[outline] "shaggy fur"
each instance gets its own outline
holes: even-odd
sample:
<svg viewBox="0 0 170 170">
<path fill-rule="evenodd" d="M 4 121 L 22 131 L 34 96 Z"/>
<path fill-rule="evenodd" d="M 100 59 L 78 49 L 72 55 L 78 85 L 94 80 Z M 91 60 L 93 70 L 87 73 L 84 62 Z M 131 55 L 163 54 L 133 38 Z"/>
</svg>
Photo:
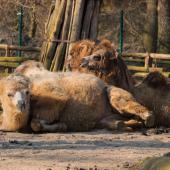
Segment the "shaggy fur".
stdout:
<svg viewBox="0 0 170 170">
<path fill-rule="evenodd" d="M 127 69 L 126 65 L 122 59 L 122 58 L 118 57 L 118 55 L 114 46 L 109 40 L 105 39 L 97 43 L 93 41 L 88 40 L 84 40 L 76 42 L 73 46 L 66 62 L 66 64 L 67 68 L 71 71 L 77 71 L 85 73 L 91 73 L 105 81 L 107 84 L 114 85 L 116 86 L 130 91 L 132 88 L 134 83 Z"/>
<path fill-rule="evenodd" d="M 1 119 L 1 124 L 0 129 L 6 131 L 15 131 L 20 130 L 26 127 L 29 117 L 30 96 L 29 93 L 29 82 L 27 78 L 21 75 L 15 74 L 13 74 L 9 76 L 0 80 L 0 98 L 2 105 L 3 111 Z"/>
<path fill-rule="evenodd" d="M 89 130 L 93 128 L 97 125 L 101 127 L 105 127 L 112 130 L 121 127 L 127 123 L 125 118 L 120 115 L 116 115 L 111 113 L 111 106 L 109 103 L 105 83 L 97 77 L 90 74 L 82 74 L 74 72 L 53 73 L 46 70 L 43 67 L 40 63 L 32 61 L 27 61 L 17 68 L 15 72 L 20 72 L 29 77 L 32 83 L 31 94 L 32 94 L 31 101 L 31 109 L 33 117 L 32 125 L 33 131 L 39 131 L 40 129 L 44 131 L 50 131 L 49 126 L 52 125 L 52 129 L 55 129 L 55 131 L 65 131 L 66 129 L 70 131 L 85 131 Z M 41 125 L 36 126 L 39 119 Z M 122 112 L 126 113 L 126 107 Z M 119 87 L 115 89 L 119 92 Z M 115 101 L 119 101 L 115 97 Z M 147 114 L 151 114 L 149 110 Z M 143 107 L 139 105 L 137 107 Z M 113 110 L 117 111 L 115 110 L 120 106 Z"/>
<path fill-rule="evenodd" d="M 167 78 L 162 75 L 162 74 L 158 72 L 155 72 L 151 73 L 144 79 L 142 83 L 135 87 L 134 91 L 134 95 L 138 101 L 148 108 L 154 112 L 156 121 L 155 124 L 157 126 L 165 126 L 170 127 L 170 85 Z"/>
<path fill-rule="evenodd" d="M 145 125 L 148 127 L 153 126 L 155 122 L 155 118 L 152 112 L 148 112 L 148 109 L 137 102 L 135 98 L 128 92 L 122 89 L 114 87 L 115 86 L 111 86 L 107 88 L 108 97 L 110 102 L 110 103 L 112 106 L 114 108 L 121 114 L 125 117 L 135 115 L 145 120 Z"/>
</svg>

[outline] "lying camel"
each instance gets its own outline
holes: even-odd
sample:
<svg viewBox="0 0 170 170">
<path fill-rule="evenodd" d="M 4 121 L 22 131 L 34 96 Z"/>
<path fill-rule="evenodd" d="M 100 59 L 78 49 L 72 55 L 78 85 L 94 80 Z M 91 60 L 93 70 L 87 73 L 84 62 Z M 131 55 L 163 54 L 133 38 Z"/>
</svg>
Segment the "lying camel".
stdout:
<svg viewBox="0 0 170 170">
<path fill-rule="evenodd" d="M 170 94 L 169 95 L 170 84 L 168 81 L 161 73 L 157 72 L 153 72 L 148 75 L 140 85 L 135 86 L 131 86 L 130 92 L 134 94 L 132 95 L 143 105 L 154 112 L 155 117 L 156 115 L 156 120 L 155 125 L 161 125 L 170 127 L 169 122 L 170 122 L 170 118 L 169 114 L 170 110 L 169 98 Z M 100 50 L 88 56 L 84 57 L 81 63 L 80 67 L 86 68 L 88 70 L 93 70 L 93 72 L 98 72 L 99 68 L 101 68 L 104 60 L 102 60 L 103 53 Z M 117 79 L 121 78 L 117 72 L 112 78 L 114 77 Z M 114 90 L 113 91 L 114 96 L 116 94 Z M 125 84 L 127 84 L 125 80 L 121 83 L 125 82 Z M 118 96 L 122 93 L 118 92 Z M 106 50 L 105 57 L 106 57 L 107 52 Z M 122 100 L 122 98 L 120 95 L 120 100 Z M 118 83 L 117 86 L 121 87 Z M 123 76 L 127 78 L 129 77 L 127 76 Z M 121 75 L 125 75 L 124 73 Z M 125 94 L 124 91 L 123 94 Z M 111 98 L 112 97 L 108 98 L 111 99 Z M 74 52 L 74 47 L 73 50 Z M 109 92 L 110 93 L 111 89 Z"/>
<path fill-rule="evenodd" d="M 155 126 L 163 126 L 170 127 L 170 83 L 169 79 L 164 76 L 160 73 L 155 71 L 155 72 L 150 73 L 141 83 L 134 88 L 133 93 L 133 94 L 137 100 L 139 102 L 143 105 L 152 110 L 155 116 Z"/>
<path fill-rule="evenodd" d="M 114 114 L 121 111 L 125 116 L 126 112 L 130 118 L 134 115 L 145 121 L 146 126 L 152 126 L 154 123 L 154 118 L 153 114 L 149 110 L 138 103 L 136 101 L 130 93 L 126 92 L 126 95 L 122 95 L 122 99 L 123 98 L 128 96 L 129 101 L 123 99 L 125 105 L 130 105 L 132 106 L 120 108 L 118 97 L 120 96 L 110 94 L 112 98 L 109 103 L 105 83 L 100 79 L 90 74 L 84 74 L 73 72 L 56 72 L 58 73 L 50 72 L 45 69 L 41 63 L 33 61 L 28 61 L 23 63 L 17 68 L 16 68 L 15 72 L 19 72 L 29 78 L 32 84 L 31 89 L 31 108 L 32 118 L 31 126 L 34 131 L 46 131 L 50 132 L 63 131 L 87 131 L 96 127 L 100 127 L 114 130 L 117 129 L 123 129 L 129 126 L 137 126 L 142 123 L 132 120 L 128 121 L 129 117 L 128 118 L 124 117 L 119 114 Z M 113 89 L 118 92 L 123 90 L 112 86 L 112 90 Z M 137 110 L 141 110 L 140 114 L 138 114 Z M 112 101 L 116 102 L 113 105 Z M 116 97 L 113 101 L 114 95 Z"/>
<path fill-rule="evenodd" d="M 9 76 L 0 80 L 0 99 L 2 106 L 3 112 L 1 116 L 1 121 L 0 130 L 7 131 L 15 131 L 24 129 L 27 125 L 27 124 L 29 117 L 30 96 L 29 89 L 29 80 L 25 76 L 16 74 L 13 74 Z"/>
<path fill-rule="evenodd" d="M 129 73 L 126 65 L 122 58 L 118 57 L 118 55 L 115 48 L 113 43 L 112 43 L 108 40 L 104 39 L 104 40 L 97 42 L 95 42 L 91 40 L 82 40 L 75 43 L 74 44 L 71 49 L 66 61 L 66 66 L 67 70 L 72 71 L 77 71 L 83 73 L 91 73 L 105 81 L 107 84 L 116 86 L 124 89 L 129 91 L 133 88 L 134 82 L 130 74 Z"/>
</svg>

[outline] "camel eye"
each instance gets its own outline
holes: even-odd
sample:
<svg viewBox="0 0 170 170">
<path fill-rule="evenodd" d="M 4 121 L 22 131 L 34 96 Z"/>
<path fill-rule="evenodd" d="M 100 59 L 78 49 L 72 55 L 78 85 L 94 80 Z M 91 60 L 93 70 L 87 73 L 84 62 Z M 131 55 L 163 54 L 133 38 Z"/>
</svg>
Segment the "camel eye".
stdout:
<svg viewBox="0 0 170 170">
<path fill-rule="evenodd" d="M 27 96 L 29 93 L 28 89 L 25 93 Z"/>
<path fill-rule="evenodd" d="M 15 95 L 12 93 L 8 93 L 8 95 L 7 93 L 8 97 L 13 97 Z"/>
<path fill-rule="evenodd" d="M 94 56 L 93 60 L 94 59 L 96 61 L 100 61 L 101 60 L 101 56 Z"/>
</svg>

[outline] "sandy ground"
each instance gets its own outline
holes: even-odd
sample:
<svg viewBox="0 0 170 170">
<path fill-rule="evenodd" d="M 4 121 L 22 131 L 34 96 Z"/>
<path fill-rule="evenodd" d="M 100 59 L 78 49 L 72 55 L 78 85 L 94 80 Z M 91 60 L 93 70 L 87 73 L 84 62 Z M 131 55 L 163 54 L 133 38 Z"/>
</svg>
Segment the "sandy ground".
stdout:
<svg viewBox="0 0 170 170">
<path fill-rule="evenodd" d="M 82 170 L 86 169 L 91 170 L 119 170 L 129 169 L 133 164 L 146 157 L 151 156 L 159 156 L 165 153 L 170 152 L 170 133 L 166 133 L 157 135 L 156 134 L 144 135 L 140 132 L 130 133 L 123 133 L 109 132 L 104 130 L 95 131 L 86 133 L 45 134 L 33 134 L 11 133 L 0 133 L 0 170 L 73 170 Z"/>
</svg>

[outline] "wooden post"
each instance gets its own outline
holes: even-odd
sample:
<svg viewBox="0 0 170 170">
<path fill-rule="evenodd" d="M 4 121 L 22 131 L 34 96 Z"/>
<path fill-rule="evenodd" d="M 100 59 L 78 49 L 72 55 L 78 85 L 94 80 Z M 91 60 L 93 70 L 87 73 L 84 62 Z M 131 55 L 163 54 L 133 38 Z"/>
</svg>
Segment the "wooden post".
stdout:
<svg viewBox="0 0 170 170">
<path fill-rule="evenodd" d="M 68 44 L 61 42 L 58 46 L 56 52 L 55 51 L 55 56 L 53 60 L 51 65 L 50 70 L 53 71 L 61 70 L 64 62 L 65 53 L 66 45 Z M 69 32 L 70 24 L 71 14 L 73 3 L 73 1 L 71 0 L 67 0 L 67 5 L 66 9 L 64 22 L 62 32 L 61 39 L 63 40 L 67 39 Z"/>
<path fill-rule="evenodd" d="M 61 0 L 60 5 L 58 3 L 59 3 L 57 0 L 55 6 L 53 19 L 50 21 L 53 23 L 49 23 L 49 28 L 50 26 L 47 36 L 48 34 L 48 39 L 52 40 L 56 38 L 59 38 L 59 36 L 61 28 L 64 15 L 67 1 L 65 0 Z M 46 41 L 48 42 L 44 42 L 43 47 L 42 45 L 43 49 L 41 55 L 41 60 L 44 64 L 47 69 L 50 69 L 51 63 L 54 57 L 56 51 L 57 43 L 58 42 L 49 41 L 51 42 Z M 57 6 L 59 5 L 59 7 Z"/>
</svg>

